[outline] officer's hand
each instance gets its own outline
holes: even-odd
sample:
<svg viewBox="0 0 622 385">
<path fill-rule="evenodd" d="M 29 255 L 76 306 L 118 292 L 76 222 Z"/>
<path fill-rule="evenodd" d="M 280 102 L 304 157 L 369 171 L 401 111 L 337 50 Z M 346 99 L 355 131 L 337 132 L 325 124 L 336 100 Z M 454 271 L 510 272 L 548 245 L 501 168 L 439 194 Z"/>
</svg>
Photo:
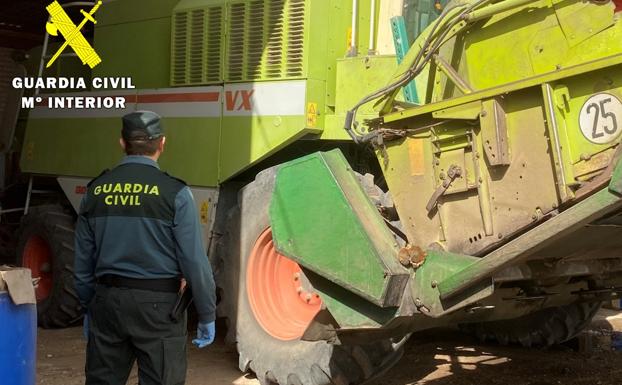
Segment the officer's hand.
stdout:
<svg viewBox="0 0 622 385">
<path fill-rule="evenodd" d="M 192 343 L 199 348 L 203 348 L 208 345 L 209 345 L 214 341 L 215 335 L 215 320 L 210 322 L 199 322 L 197 329 L 197 338 L 192 340 Z"/>
<path fill-rule="evenodd" d="M 89 329 L 89 319 L 87 314 L 85 314 L 83 320 L 83 334 L 84 338 L 88 341 Z"/>
</svg>

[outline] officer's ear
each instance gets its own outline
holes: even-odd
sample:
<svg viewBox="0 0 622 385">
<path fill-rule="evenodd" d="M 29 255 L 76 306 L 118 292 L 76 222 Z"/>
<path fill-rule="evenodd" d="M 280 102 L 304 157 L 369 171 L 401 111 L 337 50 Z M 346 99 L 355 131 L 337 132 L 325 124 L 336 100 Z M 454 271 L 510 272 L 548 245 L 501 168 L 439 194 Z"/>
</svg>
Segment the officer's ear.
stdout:
<svg viewBox="0 0 622 385">
<path fill-rule="evenodd" d="M 125 152 L 126 148 L 126 143 L 124 139 L 122 138 L 120 138 L 119 141 L 119 143 L 124 152 Z"/>
<path fill-rule="evenodd" d="M 165 142 L 166 142 L 166 138 L 167 137 L 163 136 L 159 144 L 158 150 L 161 152 L 165 151 L 164 150 Z"/>
</svg>

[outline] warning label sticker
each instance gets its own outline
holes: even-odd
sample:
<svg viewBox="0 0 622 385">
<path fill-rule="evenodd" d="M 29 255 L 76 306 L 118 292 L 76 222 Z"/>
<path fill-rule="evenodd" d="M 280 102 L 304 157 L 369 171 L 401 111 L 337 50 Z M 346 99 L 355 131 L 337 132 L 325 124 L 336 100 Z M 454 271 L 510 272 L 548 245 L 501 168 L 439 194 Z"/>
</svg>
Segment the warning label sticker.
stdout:
<svg viewBox="0 0 622 385">
<path fill-rule="evenodd" d="M 306 127 L 313 128 L 317 126 L 317 113 L 318 107 L 317 103 L 313 102 L 311 102 L 307 104 L 306 118 Z"/>
</svg>

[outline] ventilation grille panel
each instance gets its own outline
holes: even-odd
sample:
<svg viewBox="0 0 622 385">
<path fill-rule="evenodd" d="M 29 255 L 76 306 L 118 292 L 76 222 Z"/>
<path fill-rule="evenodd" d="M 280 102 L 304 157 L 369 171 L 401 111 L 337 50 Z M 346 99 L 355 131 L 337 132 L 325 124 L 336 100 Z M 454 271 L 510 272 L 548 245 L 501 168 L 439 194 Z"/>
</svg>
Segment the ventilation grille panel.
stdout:
<svg viewBox="0 0 622 385">
<path fill-rule="evenodd" d="M 229 3 L 227 28 L 228 38 L 226 77 L 226 81 L 249 81 L 300 77 L 304 75 L 305 24 L 306 0 L 248 0 Z"/>
<path fill-rule="evenodd" d="M 197 85 L 222 82 L 222 53 L 224 10 L 224 6 L 214 6 L 204 8 L 181 11 L 174 14 L 172 24 L 171 84 L 175 86 L 190 85 Z"/>
</svg>

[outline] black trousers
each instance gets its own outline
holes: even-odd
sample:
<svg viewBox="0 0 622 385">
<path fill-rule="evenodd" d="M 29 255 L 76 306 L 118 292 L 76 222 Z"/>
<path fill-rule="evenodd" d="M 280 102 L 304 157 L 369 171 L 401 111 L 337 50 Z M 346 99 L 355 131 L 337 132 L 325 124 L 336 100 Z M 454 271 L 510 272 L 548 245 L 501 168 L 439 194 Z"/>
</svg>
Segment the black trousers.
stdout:
<svg viewBox="0 0 622 385">
<path fill-rule="evenodd" d="M 186 358 L 187 330 L 185 314 L 182 320 L 176 323 L 170 320 L 169 316 L 176 300 L 177 294 L 144 290 L 110 287 L 98 285 L 95 296 L 89 308 L 89 334 L 87 348 L 86 373 L 86 385 L 125 385 L 134 362 L 138 361 L 139 385 L 183 385 L 185 381 L 187 363 Z"/>
</svg>

